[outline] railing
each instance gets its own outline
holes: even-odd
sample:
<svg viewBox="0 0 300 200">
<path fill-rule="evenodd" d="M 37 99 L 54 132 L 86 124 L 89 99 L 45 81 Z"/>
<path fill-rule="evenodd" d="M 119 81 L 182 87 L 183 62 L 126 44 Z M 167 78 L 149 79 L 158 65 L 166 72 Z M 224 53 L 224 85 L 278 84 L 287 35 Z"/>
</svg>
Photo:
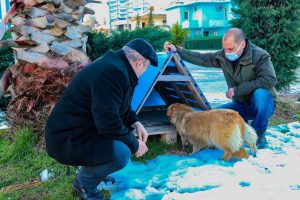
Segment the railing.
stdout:
<svg viewBox="0 0 300 200">
<path fill-rule="evenodd" d="M 182 22 L 182 28 L 199 28 L 199 21 L 197 20 L 186 20 Z"/>
<path fill-rule="evenodd" d="M 222 37 L 209 37 L 210 36 L 206 37 L 196 38 L 189 39 L 185 41 L 185 48 L 189 49 L 206 50 L 214 50 L 221 49 L 222 47 Z"/>
</svg>

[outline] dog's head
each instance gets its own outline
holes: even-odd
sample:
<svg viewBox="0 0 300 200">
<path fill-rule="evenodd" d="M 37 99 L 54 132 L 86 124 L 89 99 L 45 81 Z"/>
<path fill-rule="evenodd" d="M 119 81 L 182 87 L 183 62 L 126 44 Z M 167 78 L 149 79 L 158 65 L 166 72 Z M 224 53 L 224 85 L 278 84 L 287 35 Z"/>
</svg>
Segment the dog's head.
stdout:
<svg viewBox="0 0 300 200">
<path fill-rule="evenodd" d="M 194 110 L 190 107 L 184 104 L 181 104 L 177 103 L 175 104 L 171 104 L 168 108 L 167 112 L 167 116 L 171 118 L 174 114 L 174 113 L 179 112 L 193 111 Z"/>
<path fill-rule="evenodd" d="M 177 120 L 176 119 L 178 116 L 187 112 L 193 111 L 194 110 L 190 107 L 186 105 L 177 103 L 176 104 L 172 104 L 168 107 L 167 111 L 167 115 L 172 123 L 173 123 Z"/>
</svg>

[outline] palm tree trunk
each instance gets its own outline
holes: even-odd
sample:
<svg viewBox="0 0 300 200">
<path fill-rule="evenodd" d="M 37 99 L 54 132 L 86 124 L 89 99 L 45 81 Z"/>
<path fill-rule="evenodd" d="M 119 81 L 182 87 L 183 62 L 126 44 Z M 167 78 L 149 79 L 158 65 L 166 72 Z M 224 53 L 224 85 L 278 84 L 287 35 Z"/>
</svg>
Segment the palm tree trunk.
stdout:
<svg viewBox="0 0 300 200">
<path fill-rule="evenodd" d="M 79 70 L 90 61 L 85 52 L 85 47 L 87 39 L 85 33 L 90 31 L 91 27 L 82 24 L 82 19 L 85 14 L 94 14 L 94 12 L 84 6 L 87 1 L 79 0 L 15 0 L 11 6 L 12 10 L 8 14 L 6 21 L 14 26 L 10 29 L 13 40 L 7 41 L 1 43 L 11 46 L 14 50 L 15 58 L 15 65 L 8 68 L 3 76 L 1 83 L 1 88 L 6 92 L 10 92 L 12 98 L 8 108 L 7 119 L 11 126 L 12 137 L 15 131 L 27 125 L 29 125 L 37 136 L 38 145 L 43 147 L 43 136 L 46 120 L 51 110 L 59 98 L 64 89 L 75 74 Z"/>
</svg>

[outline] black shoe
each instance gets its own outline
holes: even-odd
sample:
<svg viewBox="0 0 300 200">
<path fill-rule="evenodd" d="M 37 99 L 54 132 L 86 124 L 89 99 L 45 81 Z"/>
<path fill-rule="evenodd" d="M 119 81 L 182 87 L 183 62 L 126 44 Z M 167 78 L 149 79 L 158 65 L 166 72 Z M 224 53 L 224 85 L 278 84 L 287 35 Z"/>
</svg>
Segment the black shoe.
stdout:
<svg viewBox="0 0 300 200">
<path fill-rule="evenodd" d="M 97 187 L 97 188 L 99 191 L 106 190 L 113 190 L 117 189 L 118 186 L 115 180 L 116 179 L 110 176 L 108 176 L 106 177 L 102 180 L 100 182 Z"/>
<path fill-rule="evenodd" d="M 111 184 L 114 184 L 115 182 L 115 178 L 114 178 L 110 176 L 106 176 L 102 181 L 104 181 L 107 185 L 107 183 L 111 182 Z"/>
<path fill-rule="evenodd" d="M 258 149 L 262 149 L 266 148 L 267 142 L 265 135 L 265 132 L 261 133 L 258 132 L 260 131 L 257 131 L 258 135 L 257 133 L 258 137 L 257 142 L 256 144 Z"/>
<path fill-rule="evenodd" d="M 105 200 L 104 196 L 102 195 L 101 191 L 97 190 L 96 188 L 92 191 L 87 192 L 86 190 L 81 187 L 77 179 L 77 177 L 73 183 L 73 188 L 76 193 L 84 200 Z"/>
</svg>

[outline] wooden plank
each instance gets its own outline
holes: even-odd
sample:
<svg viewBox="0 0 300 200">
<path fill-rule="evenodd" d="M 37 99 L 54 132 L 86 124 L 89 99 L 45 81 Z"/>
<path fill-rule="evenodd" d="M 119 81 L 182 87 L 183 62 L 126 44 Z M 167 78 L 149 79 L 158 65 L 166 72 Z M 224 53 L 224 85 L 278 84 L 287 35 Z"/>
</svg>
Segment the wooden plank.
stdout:
<svg viewBox="0 0 300 200">
<path fill-rule="evenodd" d="M 154 135 L 161 135 L 161 141 L 162 141 L 168 144 L 176 144 L 177 142 L 177 132 L 176 128 L 172 125 L 163 125 L 161 126 L 155 126 L 145 127 L 149 135 L 149 136 Z M 134 129 L 134 135 L 137 137 L 136 131 Z"/>
<path fill-rule="evenodd" d="M 158 81 L 165 81 L 163 82 L 172 81 L 191 81 L 191 77 L 190 76 L 182 75 L 160 75 L 157 80 Z"/>
<path fill-rule="evenodd" d="M 170 55 L 163 65 L 161 69 L 159 74 L 152 84 L 151 83 L 151 87 L 148 90 L 146 94 L 138 107 L 136 111 L 137 115 L 143 106 L 148 97 L 155 86 L 156 85 L 158 76 L 164 72 L 164 71 L 167 66 L 167 65 L 174 56 L 175 54 L 171 55 Z"/>
<path fill-rule="evenodd" d="M 167 66 L 166 70 L 168 70 L 170 74 L 171 73 L 176 73 L 180 74 L 176 66 L 170 66 L 172 67 L 168 66 Z"/>
<path fill-rule="evenodd" d="M 166 133 L 161 135 L 161 141 L 165 142 L 167 144 L 176 144 L 177 142 L 177 132 L 173 132 L 175 133 Z"/>
<path fill-rule="evenodd" d="M 199 88 L 194 85 L 196 84 L 194 80 L 193 78 L 191 82 L 185 82 L 187 83 L 190 90 L 194 95 L 196 100 L 198 101 L 198 105 L 197 107 L 204 110 L 208 110 L 211 109 L 210 105 L 206 102 L 208 102 L 204 96 Z M 191 76 L 191 75 L 186 67 L 180 62 L 180 58 L 177 52 L 173 58 L 174 62 L 175 63 L 177 68 L 179 72 L 185 75 L 187 75 Z"/>
<path fill-rule="evenodd" d="M 182 100 L 186 105 L 190 105 L 188 101 L 187 101 L 185 97 L 177 86 L 177 85 L 172 82 L 170 82 L 170 85 L 175 89 L 177 94 Z"/>
<path fill-rule="evenodd" d="M 176 128 L 172 125 L 163 125 L 161 126 L 155 126 L 145 127 L 145 128 L 147 131 L 149 135 L 153 135 L 166 134 L 174 134 L 172 133 L 177 132 Z"/>
</svg>

